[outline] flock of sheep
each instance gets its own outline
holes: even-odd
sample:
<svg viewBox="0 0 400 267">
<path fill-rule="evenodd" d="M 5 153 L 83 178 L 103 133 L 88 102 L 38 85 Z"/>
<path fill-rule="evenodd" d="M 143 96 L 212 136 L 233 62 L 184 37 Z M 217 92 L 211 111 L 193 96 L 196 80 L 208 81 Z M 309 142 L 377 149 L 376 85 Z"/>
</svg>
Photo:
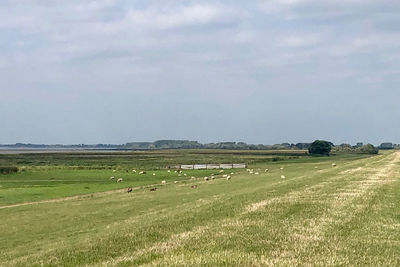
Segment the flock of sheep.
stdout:
<svg viewBox="0 0 400 267">
<path fill-rule="evenodd" d="M 229 181 L 232 177 L 234 175 L 234 171 L 229 174 L 224 174 L 224 170 L 220 170 L 217 174 L 212 174 L 209 176 L 205 176 L 204 179 L 205 181 L 214 180 L 219 175 Z M 251 175 L 259 175 L 260 173 L 258 168 L 255 172 L 254 169 L 246 169 L 247 173 Z M 187 176 L 188 175 L 181 170 L 175 170 L 174 173 L 176 173 L 180 178 L 183 174 L 183 176 Z M 287 177 L 283 174 L 284 168 L 285 167 L 280 167 L 281 175 L 281 179 L 285 179 Z M 115 182 L 119 183 L 123 181 L 123 178 L 118 178 Z M 129 193 L 133 191 L 132 187 L 128 187 L 127 192 Z M 162 179 L 161 184 L 165 185 L 168 181 Z M 146 174 L 146 171 L 141 171 L 140 170 L 139 175 Z M 149 190 L 152 191 L 156 191 L 157 189 L 158 188 L 154 187 Z M 115 176 L 111 176 L 110 179 L 112 180 L 116 180 Z M 332 163 L 332 168 L 338 166 L 334 163 Z M 269 170 L 267 167 L 264 171 L 266 174 Z M 197 188 L 197 185 L 192 185 L 191 188 Z M 132 173 L 136 173 L 138 172 L 134 169 L 133 168 Z M 191 176 L 192 180 L 197 178 L 195 176 Z M 157 173 L 151 173 L 154 177 Z M 171 170 L 167 170 L 168 173 L 171 173 Z M 179 181 L 174 181 L 175 185 Z M 318 169 L 317 165 L 314 169 Z M 117 170 L 113 170 L 114 173 Z"/>
</svg>

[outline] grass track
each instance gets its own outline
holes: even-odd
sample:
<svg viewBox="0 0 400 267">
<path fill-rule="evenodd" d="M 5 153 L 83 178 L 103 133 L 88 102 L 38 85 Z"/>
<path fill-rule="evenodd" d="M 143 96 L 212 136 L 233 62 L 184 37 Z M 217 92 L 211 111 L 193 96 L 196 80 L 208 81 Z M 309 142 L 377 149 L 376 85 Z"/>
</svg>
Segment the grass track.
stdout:
<svg viewBox="0 0 400 267">
<path fill-rule="evenodd" d="M 275 164 L 268 174 L 250 175 L 243 173 L 234 176 L 230 182 L 222 179 L 206 182 L 200 180 L 163 186 L 157 191 L 139 190 L 132 194 L 113 193 L 95 195 L 91 198 L 72 199 L 67 201 L 29 206 L 23 206 L 0 210 L 1 222 L 0 265 L 9 266 L 54 266 L 58 265 L 69 266 L 86 265 L 90 266 L 179 265 L 241 265 L 261 266 L 270 265 L 290 266 L 296 265 L 330 266 L 345 265 L 400 266 L 400 235 L 400 154 L 396 152 L 373 157 L 339 162 L 337 168 L 330 167 L 330 160 L 325 159 L 317 162 L 301 162 L 285 163 L 283 172 Z M 197 189 L 189 188 L 192 183 L 199 184 Z M 288 178 L 280 179 L 281 172 Z"/>
</svg>

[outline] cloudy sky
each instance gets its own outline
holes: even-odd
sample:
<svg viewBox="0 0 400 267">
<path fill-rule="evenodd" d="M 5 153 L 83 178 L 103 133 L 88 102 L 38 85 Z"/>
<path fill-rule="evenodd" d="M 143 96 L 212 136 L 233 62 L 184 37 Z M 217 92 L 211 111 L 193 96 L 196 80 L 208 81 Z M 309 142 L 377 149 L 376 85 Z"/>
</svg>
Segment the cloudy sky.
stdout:
<svg viewBox="0 0 400 267">
<path fill-rule="evenodd" d="M 97 0 L 0 0 L 0 143 L 30 142 L 35 143 L 123 143 L 131 141 L 151 141 L 159 139 L 189 139 L 203 142 L 236 141 L 255 143 L 307 142 L 318 138 L 327 139 L 337 143 L 371 142 L 375 144 L 386 141 L 400 142 L 400 89 L 400 0 L 289 0 L 241 1 Z"/>
</svg>

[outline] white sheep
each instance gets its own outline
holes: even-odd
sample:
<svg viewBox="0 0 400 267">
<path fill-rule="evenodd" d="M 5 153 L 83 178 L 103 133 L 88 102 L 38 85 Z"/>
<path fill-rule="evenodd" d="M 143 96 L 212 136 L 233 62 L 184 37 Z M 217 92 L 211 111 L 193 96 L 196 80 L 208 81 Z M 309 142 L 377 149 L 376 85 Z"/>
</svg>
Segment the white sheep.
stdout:
<svg viewBox="0 0 400 267">
<path fill-rule="evenodd" d="M 170 173 L 172 171 L 169 170 L 166 172 Z"/>
<path fill-rule="evenodd" d="M 184 174 L 185 178 L 187 175 L 185 172 Z"/>
<path fill-rule="evenodd" d="M 134 173 L 136 173 L 136 170 L 134 169 L 131 171 Z"/>
<path fill-rule="evenodd" d="M 231 179 L 231 176 L 227 176 L 226 179 L 229 180 Z"/>
<path fill-rule="evenodd" d="M 191 176 L 191 179 L 196 179 L 196 177 L 195 176 Z"/>
<path fill-rule="evenodd" d="M 157 174 L 155 173 L 151 174 L 154 176 Z"/>
<path fill-rule="evenodd" d="M 229 175 L 226 174 L 224 174 L 223 177 L 225 178 Z"/>
<path fill-rule="evenodd" d="M 284 167 L 281 167 L 280 170 L 284 170 Z"/>
<path fill-rule="evenodd" d="M 116 172 L 116 170 L 113 170 L 113 172 Z"/>
<path fill-rule="evenodd" d="M 166 184 L 166 181 L 164 180 L 161 181 L 162 184 Z"/>
<path fill-rule="evenodd" d="M 177 182 L 179 181 L 174 181 L 175 184 L 179 183 Z"/>
<path fill-rule="evenodd" d="M 258 175 L 259 175 L 259 172 L 256 172 L 253 174 Z"/>
<path fill-rule="evenodd" d="M 223 173 L 224 171 L 225 170 L 220 170 L 219 173 Z"/>
<path fill-rule="evenodd" d="M 283 175 L 281 175 L 281 178 L 283 179 L 287 178 Z"/>
<path fill-rule="evenodd" d="M 213 181 L 215 178 L 215 176 L 212 175 L 211 178 Z"/>
<path fill-rule="evenodd" d="M 207 181 L 210 179 L 208 177 L 204 177 L 204 180 Z"/>
<path fill-rule="evenodd" d="M 235 173 L 233 172 L 229 173 L 232 175 Z"/>
<path fill-rule="evenodd" d="M 332 163 L 332 167 L 336 167 L 336 164 L 334 163 Z"/>
<path fill-rule="evenodd" d="M 118 178 L 117 182 L 122 182 L 124 180 L 122 178 Z"/>
<path fill-rule="evenodd" d="M 144 171 L 140 171 L 139 173 L 140 175 L 146 173 Z"/>
<path fill-rule="evenodd" d="M 267 168 L 266 167 L 265 172 L 268 172 L 270 170 Z"/>
</svg>

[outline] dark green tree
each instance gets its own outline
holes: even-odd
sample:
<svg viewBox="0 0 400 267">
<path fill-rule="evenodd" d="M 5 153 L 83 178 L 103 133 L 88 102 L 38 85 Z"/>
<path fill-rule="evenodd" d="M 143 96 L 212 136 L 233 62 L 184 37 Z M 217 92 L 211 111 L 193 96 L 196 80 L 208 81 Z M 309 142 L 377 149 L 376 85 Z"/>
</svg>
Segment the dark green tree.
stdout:
<svg viewBox="0 0 400 267">
<path fill-rule="evenodd" d="M 332 146 L 332 143 L 327 141 L 321 140 L 315 140 L 310 146 L 308 150 L 311 156 L 312 155 L 324 155 L 329 156 Z"/>
</svg>

